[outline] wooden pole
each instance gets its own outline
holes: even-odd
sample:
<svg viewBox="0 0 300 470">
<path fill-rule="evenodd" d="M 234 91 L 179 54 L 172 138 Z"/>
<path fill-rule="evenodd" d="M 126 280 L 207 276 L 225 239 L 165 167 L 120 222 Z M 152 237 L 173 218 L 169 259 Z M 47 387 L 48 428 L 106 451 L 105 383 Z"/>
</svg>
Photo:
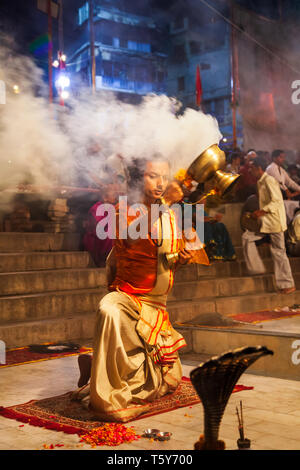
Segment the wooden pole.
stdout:
<svg viewBox="0 0 300 470">
<path fill-rule="evenodd" d="M 231 23 L 231 96 L 232 118 L 233 140 L 233 148 L 237 148 L 237 144 L 236 121 L 236 45 L 235 30 L 233 25 Z M 233 0 L 231 1 L 231 20 L 233 24 Z"/>
<path fill-rule="evenodd" d="M 59 8 L 59 17 L 58 21 L 59 33 L 59 50 L 63 52 L 64 52 L 64 41 L 63 22 L 63 0 L 59 0 L 58 2 Z"/>
<path fill-rule="evenodd" d="M 90 44 L 91 66 L 91 78 L 93 94 L 95 92 L 96 88 L 96 72 L 95 51 L 95 46 L 94 25 L 93 15 L 94 11 L 94 5 L 93 0 L 89 0 L 89 16 L 90 38 Z"/>
<path fill-rule="evenodd" d="M 49 88 L 49 102 L 52 103 L 53 101 L 53 87 L 52 80 L 53 82 L 52 75 L 53 52 L 52 32 L 52 29 L 51 0 L 47 0 L 48 25 L 48 66 Z"/>
</svg>

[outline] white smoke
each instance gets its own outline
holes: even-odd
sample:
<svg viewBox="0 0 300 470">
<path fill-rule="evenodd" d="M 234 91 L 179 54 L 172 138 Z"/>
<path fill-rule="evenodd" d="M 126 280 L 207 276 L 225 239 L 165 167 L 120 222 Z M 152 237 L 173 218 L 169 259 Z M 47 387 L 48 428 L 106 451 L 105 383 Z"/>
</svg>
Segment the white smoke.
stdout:
<svg viewBox="0 0 300 470">
<path fill-rule="evenodd" d="M 0 106 L 0 189 L 11 187 L 21 183 L 55 186 L 62 185 L 77 185 L 83 173 L 98 172 L 108 156 L 116 153 L 121 154 L 128 163 L 134 158 L 148 158 L 158 153 L 170 160 L 173 174 L 180 168 L 187 168 L 202 151 L 222 138 L 217 122 L 213 117 L 196 110 L 188 109 L 182 114 L 177 114 L 181 106 L 175 99 L 162 95 L 150 95 L 144 98 L 140 105 L 131 105 L 117 100 L 113 94 L 100 95 L 93 94 L 88 90 L 82 92 L 80 97 L 70 99 L 68 107 L 62 107 L 57 104 L 48 105 L 47 86 L 43 84 L 42 73 L 29 58 L 10 54 L 9 49 L 1 47 L 0 52 L 0 79 L 5 81 L 7 92 L 6 104 Z M 91 154 L 90 149 L 95 145 L 100 146 L 100 151 Z M 19 87 L 19 93 L 15 94 L 12 89 L 16 83 Z M 41 90 L 40 96 L 36 96 L 36 89 Z"/>
<path fill-rule="evenodd" d="M 45 86 L 42 80 L 42 72 L 33 62 L 30 58 L 17 55 L 7 48 L 0 47 L 0 79 L 5 82 L 6 94 L 6 103 L 0 106 L 0 163 L 1 167 L 0 188 L 8 188 L 25 182 L 43 185 L 58 182 L 60 172 L 64 171 L 65 167 L 64 162 L 68 159 L 69 141 L 62 131 L 55 117 L 55 109 L 50 109 L 45 94 Z M 38 89 L 41 96 L 35 96 Z"/>
</svg>

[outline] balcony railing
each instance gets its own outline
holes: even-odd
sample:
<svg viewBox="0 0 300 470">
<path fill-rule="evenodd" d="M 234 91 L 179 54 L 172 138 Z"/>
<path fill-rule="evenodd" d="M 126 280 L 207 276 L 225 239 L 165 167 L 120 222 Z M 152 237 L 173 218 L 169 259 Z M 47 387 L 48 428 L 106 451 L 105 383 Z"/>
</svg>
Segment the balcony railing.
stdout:
<svg viewBox="0 0 300 470">
<path fill-rule="evenodd" d="M 143 94 L 148 93 L 161 93 L 165 92 L 165 83 L 142 82 L 105 76 L 96 76 L 96 89 L 109 89 L 121 91 L 125 91 L 133 93 Z"/>
</svg>

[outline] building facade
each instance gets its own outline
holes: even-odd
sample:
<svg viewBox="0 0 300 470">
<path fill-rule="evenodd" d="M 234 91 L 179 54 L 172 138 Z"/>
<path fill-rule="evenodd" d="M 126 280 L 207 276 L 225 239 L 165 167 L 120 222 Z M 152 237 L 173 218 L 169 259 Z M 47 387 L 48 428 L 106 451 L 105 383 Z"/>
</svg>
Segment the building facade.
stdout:
<svg viewBox="0 0 300 470">
<path fill-rule="evenodd" d="M 203 112 L 214 115 L 218 121 L 220 129 L 224 137 L 223 145 L 232 145 L 232 125 L 231 88 L 232 84 L 231 61 L 231 26 L 223 20 L 221 16 L 215 14 L 204 6 L 197 8 L 193 2 L 187 1 L 185 2 L 176 2 L 171 10 L 169 26 L 169 45 L 167 67 L 167 83 L 166 90 L 168 95 L 175 96 L 182 102 L 183 106 L 197 109 L 196 100 L 196 71 L 199 64 L 202 89 L 202 100 L 200 108 Z M 238 116 L 237 125 L 237 144 L 242 146 L 242 125 L 241 120 Z M 228 11 L 222 12 L 228 16 Z"/>
<path fill-rule="evenodd" d="M 69 46 L 68 54 L 69 70 L 75 78 L 78 84 L 91 84 L 92 77 L 91 72 L 91 32 L 93 36 L 93 40 L 95 55 L 95 87 L 97 91 L 113 91 L 133 101 L 138 97 L 150 93 L 165 93 L 166 55 L 162 52 L 160 46 L 162 42 L 161 33 L 153 18 L 147 1 L 140 0 L 138 3 L 121 1 L 95 0 L 91 2 L 80 2 L 74 17 L 74 31 L 76 31 L 76 38 Z"/>
<path fill-rule="evenodd" d="M 82 84 L 92 86 L 91 61 L 91 33 L 93 33 L 95 53 L 95 87 L 97 91 L 112 91 L 132 102 L 149 93 L 164 93 L 179 100 L 183 110 L 187 107 L 196 108 L 195 82 L 197 64 L 200 68 L 203 94 L 201 109 L 217 118 L 221 131 L 230 146 L 232 138 L 231 78 L 231 59 L 230 26 L 219 16 L 215 15 L 204 6 L 196 7 L 193 1 L 182 1 L 170 2 L 170 8 L 164 11 L 158 2 L 146 0 L 135 1 L 117 0 L 97 0 L 89 1 L 77 0 L 75 12 L 73 5 L 73 39 L 67 51 L 70 72 L 79 88 Z M 238 119 L 238 144 L 241 144 L 241 123 Z"/>
</svg>

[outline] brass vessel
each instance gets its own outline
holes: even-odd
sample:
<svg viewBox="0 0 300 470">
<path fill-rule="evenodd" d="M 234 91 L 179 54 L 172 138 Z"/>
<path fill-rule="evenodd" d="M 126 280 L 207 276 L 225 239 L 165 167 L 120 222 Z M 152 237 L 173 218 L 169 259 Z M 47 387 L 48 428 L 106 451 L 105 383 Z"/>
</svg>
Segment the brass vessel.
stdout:
<svg viewBox="0 0 300 470">
<path fill-rule="evenodd" d="M 187 172 L 190 177 L 199 183 L 203 183 L 210 179 L 214 175 L 216 171 L 224 167 L 226 163 L 226 158 L 225 154 L 216 143 L 208 148 L 197 157 L 192 163 L 188 169 Z"/>
<path fill-rule="evenodd" d="M 240 175 L 233 174 L 222 171 L 226 163 L 226 157 L 224 151 L 221 150 L 217 144 L 214 144 L 201 153 L 192 163 L 188 169 L 187 172 L 188 177 L 200 183 L 204 183 L 213 178 L 214 178 L 216 187 L 222 196 L 231 191 L 233 187 L 240 177 Z"/>
<path fill-rule="evenodd" d="M 228 173 L 224 172 L 221 170 L 217 170 L 215 173 L 214 178 L 216 182 L 216 185 L 219 190 L 221 195 L 223 196 L 230 192 L 233 188 L 233 187 L 237 182 L 240 178 L 240 175 L 236 174 Z"/>
</svg>

